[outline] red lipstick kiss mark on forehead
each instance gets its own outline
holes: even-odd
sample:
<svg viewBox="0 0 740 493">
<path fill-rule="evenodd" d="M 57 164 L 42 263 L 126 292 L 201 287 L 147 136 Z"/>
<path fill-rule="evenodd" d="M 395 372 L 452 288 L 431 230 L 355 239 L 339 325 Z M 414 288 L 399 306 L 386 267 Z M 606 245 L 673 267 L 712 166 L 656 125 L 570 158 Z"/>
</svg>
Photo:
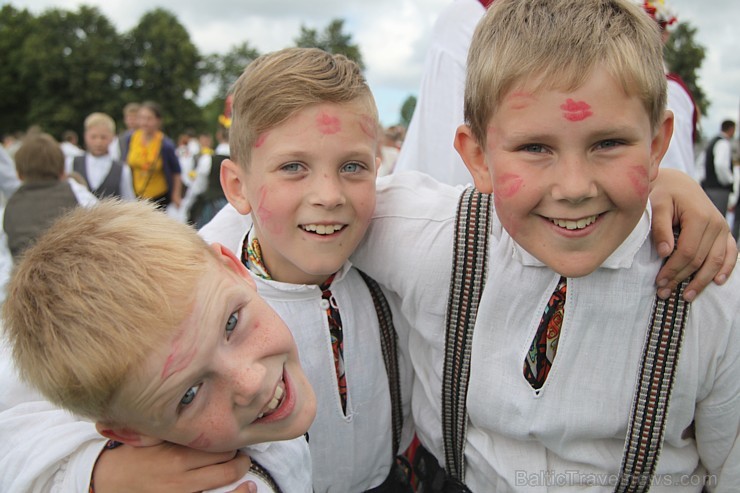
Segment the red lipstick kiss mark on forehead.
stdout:
<svg viewBox="0 0 740 493">
<path fill-rule="evenodd" d="M 593 115 L 590 105 L 583 101 L 575 101 L 569 98 L 564 104 L 559 107 L 563 110 L 563 115 L 567 120 L 575 122 L 583 120 Z"/>
<path fill-rule="evenodd" d="M 330 115 L 322 111 L 316 118 L 316 123 L 318 126 L 320 132 L 325 135 L 329 135 L 337 133 L 341 130 L 341 124 L 339 118 Z"/>
<path fill-rule="evenodd" d="M 367 115 L 362 115 L 360 118 L 360 125 L 362 132 L 372 139 L 377 139 L 378 128 L 374 119 Z"/>
<path fill-rule="evenodd" d="M 254 145 L 255 148 L 258 148 L 262 146 L 265 142 L 268 136 L 269 132 L 264 132 L 258 136 Z"/>
</svg>

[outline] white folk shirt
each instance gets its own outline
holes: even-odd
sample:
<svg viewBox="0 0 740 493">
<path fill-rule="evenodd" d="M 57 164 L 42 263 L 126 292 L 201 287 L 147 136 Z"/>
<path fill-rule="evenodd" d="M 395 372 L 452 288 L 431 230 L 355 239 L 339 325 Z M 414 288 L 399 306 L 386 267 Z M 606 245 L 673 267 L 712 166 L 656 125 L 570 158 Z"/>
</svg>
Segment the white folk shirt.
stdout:
<svg viewBox="0 0 740 493">
<path fill-rule="evenodd" d="M 54 493 L 87 492 L 94 465 L 107 440 L 98 434 L 93 423 L 79 418 L 54 406 L 20 380 L 13 365 L 9 345 L 0 338 L 0 448 L 0 490 L 4 493 Z M 304 436 L 291 440 L 253 445 L 242 450 L 268 470 L 283 492 L 311 493 L 311 457 Z M 254 481 L 258 486 L 258 493 L 272 493 L 260 477 L 250 472 L 238 482 L 226 488 L 220 488 L 212 492 L 230 491 L 246 480 Z"/>
<path fill-rule="evenodd" d="M 466 481 L 473 492 L 533 492 L 581 490 L 583 481 L 599 481 L 619 471 L 641 351 L 654 300 L 654 278 L 661 264 L 649 239 L 648 212 L 621 247 L 594 274 L 569 280 L 564 322 L 554 365 L 538 396 L 523 377 L 523 362 L 548 299 L 560 277 L 514 244 L 495 217 L 493 223 L 488 277 L 474 334 L 470 386 L 467 401 L 469 416 L 466 453 Z M 441 424 L 441 389 L 445 334 L 444 324 L 451 268 L 455 213 L 460 190 L 437 183 L 421 174 L 392 175 L 379 181 L 377 209 L 367 236 L 351 260 L 402 299 L 402 310 L 410 321 L 409 350 L 415 373 L 412 409 L 420 440 L 444 464 Z M 675 491 L 677 479 L 688 484 L 683 491 L 700 491 L 699 482 L 705 468 L 720 481 L 716 491 L 728 491 L 740 485 L 740 377 L 740 276 L 733 275 L 724 286 L 709 285 L 691 306 L 669 413 L 664 445 L 657 467 L 657 481 L 651 491 Z M 608 486 L 588 490 L 606 492 L 614 489 Z M 698 440 L 692 437 L 693 422 Z"/>
<path fill-rule="evenodd" d="M 388 477 L 393 460 L 390 392 L 380 344 L 380 333 L 375 308 L 366 285 L 356 270 L 347 262 L 332 281 L 331 290 L 339 308 L 343 329 L 344 358 L 347 386 L 347 411 L 344 415 L 339 397 L 334 360 L 326 312 L 326 303 L 318 286 L 290 284 L 263 279 L 253 274 L 259 293 L 287 324 L 296 340 L 303 369 L 314 389 L 317 399 L 317 415 L 309 430 L 309 447 L 312 455 L 314 488 L 316 493 L 336 493 L 359 492 L 378 486 Z M 249 217 L 240 215 L 229 205 L 199 232 L 208 242 L 218 242 L 240 255 L 245 234 L 250 225 Z M 405 414 L 409 414 L 410 372 L 400 357 L 402 395 L 406 397 Z M 409 443 L 411 434 L 410 416 L 404 419 L 405 436 L 402 440 L 402 449 Z M 400 318 L 394 312 L 394 321 L 400 339 L 404 337 Z"/>
</svg>

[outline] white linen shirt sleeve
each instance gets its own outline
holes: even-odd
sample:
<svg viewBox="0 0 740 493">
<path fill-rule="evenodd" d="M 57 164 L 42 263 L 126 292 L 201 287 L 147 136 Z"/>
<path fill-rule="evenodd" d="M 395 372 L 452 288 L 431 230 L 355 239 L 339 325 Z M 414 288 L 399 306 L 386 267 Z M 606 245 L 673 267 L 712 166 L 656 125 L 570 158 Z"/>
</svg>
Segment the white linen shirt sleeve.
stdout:
<svg viewBox="0 0 740 493">
<path fill-rule="evenodd" d="M 723 138 L 717 141 L 714 148 L 714 165 L 717 178 L 720 184 L 725 185 L 729 185 L 733 184 L 733 172 L 729 164 L 731 161 L 731 146 L 729 141 Z"/>
<path fill-rule="evenodd" d="M 92 422 L 84 421 L 64 411 L 53 406 L 20 380 L 13 366 L 9 348 L 5 340 L 0 340 L 0 396 L 0 485 L 0 491 L 7 493 L 58 493 L 87 491 L 95 462 L 106 442 L 97 432 Z"/>
</svg>

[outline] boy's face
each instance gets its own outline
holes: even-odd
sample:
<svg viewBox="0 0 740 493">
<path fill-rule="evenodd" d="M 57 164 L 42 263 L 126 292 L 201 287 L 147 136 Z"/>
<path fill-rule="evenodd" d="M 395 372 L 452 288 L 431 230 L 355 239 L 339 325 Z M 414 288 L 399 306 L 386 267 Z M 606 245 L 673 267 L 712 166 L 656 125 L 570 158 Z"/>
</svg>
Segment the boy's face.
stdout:
<svg viewBox="0 0 740 493">
<path fill-rule="evenodd" d="M 198 284 L 192 311 L 169 342 L 147 359 L 143 369 L 125 382 L 114 401 L 116 419 L 124 426 L 111 426 L 100 422 L 97 427 L 103 435 L 137 446 L 151 445 L 163 440 L 207 451 L 230 451 L 253 443 L 294 438 L 306 432 L 315 415 L 315 397 L 299 363 L 297 349 L 287 326 L 257 293 L 250 275 L 233 254 L 215 244 L 222 261 L 214 264 Z"/>
<path fill-rule="evenodd" d="M 113 139 L 114 135 L 108 128 L 103 125 L 95 125 L 86 129 L 84 135 L 85 146 L 87 151 L 94 156 L 103 156 L 108 154 L 110 145 Z"/>
<path fill-rule="evenodd" d="M 377 125 L 363 104 L 318 104 L 299 111 L 284 123 L 260 135 L 252 151 L 252 158 L 246 171 L 236 163 L 227 160 L 222 166 L 222 184 L 229 200 L 242 214 L 252 213 L 256 236 L 259 240 L 265 264 L 272 277 L 278 281 L 299 284 L 320 284 L 343 265 L 365 234 L 375 207 L 375 198 Z"/>
<path fill-rule="evenodd" d="M 626 95 L 619 84 L 602 68 L 597 68 L 583 86 L 571 92 L 546 89 L 531 91 L 526 86 L 515 89 L 505 96 L 486 129 L 487 140 L 485 149 L 480 148 L 467 127 L 459 127 L 455 144 L 472 173 L 477 187 L 484 192 L 493 191 L 497 215 L 508 233 L 526 250 L 557 272 L 568 277 L 583 276 L 597 269 L 631 233 L 644 211 L 652 183 L 672 132 L 672 116 L 669 111 L 654 137 L 647 112 L 638 97 Z"/>
</svg>

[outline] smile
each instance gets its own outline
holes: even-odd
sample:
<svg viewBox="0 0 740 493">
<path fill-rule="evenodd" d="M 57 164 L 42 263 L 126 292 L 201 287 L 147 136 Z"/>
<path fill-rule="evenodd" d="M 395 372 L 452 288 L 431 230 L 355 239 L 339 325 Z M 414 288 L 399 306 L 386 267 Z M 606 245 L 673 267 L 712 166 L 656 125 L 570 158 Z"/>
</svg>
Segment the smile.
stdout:
<svg viewBox="0 0 740 493">
<path fill-rule="evenodd" d="M 582 229 L 588 226 L 593 223 L 598 219 L 599 215 L 594 215 L 576 220 L 558 219 L 551 218 L 549 219 L 551 222 L 559 227 L 564 228 L 570 230 Z"/>
<path fill-rule="evenodd" d="M 346 225 L 338 224 L 333 225 L 313 224 L 309 224 L 300 226 L 304 231 L 315 233 L 321 235 L 330 235 L 336 232 L 341 230 L 346 227 Z"/>
<path fill-rule="evenodd" d="M 262 411 L 257 417 L 258 420 L 273 413 L 281 404 L 285 394 L 285 384 L 283 380 L 281 380 L 276 387 L 275 392 L 272 398 Z"/>
</svg>

